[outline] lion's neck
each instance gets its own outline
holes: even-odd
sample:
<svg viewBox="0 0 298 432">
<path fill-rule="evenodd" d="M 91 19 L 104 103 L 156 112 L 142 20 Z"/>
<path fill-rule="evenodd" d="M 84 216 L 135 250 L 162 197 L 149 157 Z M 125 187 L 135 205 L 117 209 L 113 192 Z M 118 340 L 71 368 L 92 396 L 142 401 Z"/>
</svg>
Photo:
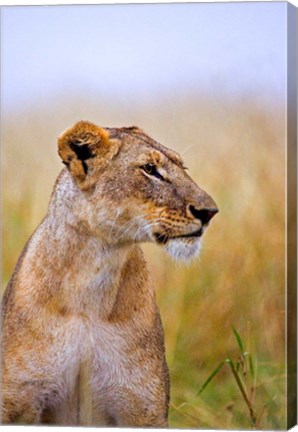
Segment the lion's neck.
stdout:
<svg viewBox="0 0 298 432">
<path fill-rule="evenodd" d="M 86 311 L 90 314 L 93 308 L 98 313 L 100 307 L 100 314 L 103 316 L 109 315 L 115 303 L 122 276 L 122 270 L 134 246 L 128 245 L 119 247 L 107 245 L 100 240 L 81 233 L 79 234 L 72 228 L 65 228 L 63 237 L 59 239 L 59 251 L 56 258 L 56 264 L 60 269 L 60 275 L 61 283 L 60 288 L 61 300 L 79 311 Z"/>
<path fill-rule="evenodd" d="M 136 247 L 132 244 L 122 245 L 112 245 L 100 238 L 90 235 L 74 214 L 71 213 L 67 199 L 60 199 L 54 196 L 47 216 L 32 238 L 29 245 L 22 267 L 24 274 L 23 280 L 27 281 L 25 288 L 29 290 L 36 289 L 36 278 L 41 282 L 37 285 L 44 288 L 36 296 L 43 301 L 54 301 L 56 308 L 62 310 L 66 308 L 75 312 L 92 314 L 92 309 L 97 314 L 104 316 L 109 315 L 114 307 L 123 276 L 123 269 Z"/>
</svg>

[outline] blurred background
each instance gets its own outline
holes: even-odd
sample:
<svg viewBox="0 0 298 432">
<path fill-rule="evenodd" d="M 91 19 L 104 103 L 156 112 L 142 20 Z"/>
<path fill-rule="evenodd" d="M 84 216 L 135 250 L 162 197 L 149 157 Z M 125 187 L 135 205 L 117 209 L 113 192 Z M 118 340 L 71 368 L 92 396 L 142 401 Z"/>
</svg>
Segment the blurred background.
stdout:
<svg viewBox="0 0 298 432">
<path fill-rule="evenodd" d="M 57 154 L 56 139 L 61 132 L 78 120 L 90 120 L 102 126 L 139 126 L 156 140 L 181 153 L 192 177 L 215 199 L 220 210 L 204 237 L 202 255 L 189 265 L 177 265 L 156 245 L 143 245 L 154 280 L 165 330 L 167 357 L 171 372 L 170 427 L 225 429 L 282 429 L 286 427 L 285 373 L 285 152 L 286 28 L 287 4 L 282 2 L 256 3 L 6 7 L 2 9 L 2 223 L 3 255 L 2 291 L 7 284 L 22 248 L 45 214 L 55 179 L 62 167 Z"/>
</svg>

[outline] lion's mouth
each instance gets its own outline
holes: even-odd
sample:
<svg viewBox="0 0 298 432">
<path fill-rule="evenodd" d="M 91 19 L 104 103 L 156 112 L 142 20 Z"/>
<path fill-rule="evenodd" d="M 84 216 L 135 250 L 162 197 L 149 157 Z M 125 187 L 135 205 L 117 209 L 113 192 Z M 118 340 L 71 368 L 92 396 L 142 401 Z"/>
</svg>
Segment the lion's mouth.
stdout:
<svg viewBox="0 0 298 432">
<path fill-rule="evenodd" d="M 201 237 L 203 233 L 203 228 L 200 228 L 199 230 L 186 234 L 176 236 L 172 236 L 166 235 L 160 233 L 156 233 L 154 234 L 156 241 L 160 244 L 165 244 L 170 240 L 172 240 L 184 238 L 190 238 Z"/>
</svg>

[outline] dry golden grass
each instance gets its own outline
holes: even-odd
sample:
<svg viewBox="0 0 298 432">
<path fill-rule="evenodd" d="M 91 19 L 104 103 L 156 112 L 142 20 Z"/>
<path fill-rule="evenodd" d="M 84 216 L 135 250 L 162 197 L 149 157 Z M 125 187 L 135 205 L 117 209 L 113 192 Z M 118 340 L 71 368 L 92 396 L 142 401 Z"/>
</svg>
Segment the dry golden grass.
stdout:
<svg viewBox="0 0 298 432">
<path fill-rule="evenodd" d="M 197 392 L 211 373 L 228 355 L 237 361 L 240 352 L 231 327 L 236 328 L 254 362 L 255 376 L 242 376 L 258 419 L 258 427 L 265 429 L 282 429 L 286 426 L 285 373 L 285 264 L 285 180 L 284 120 L 282 107 L 271 109 L 261 104 L 208 101 L 201 98 L 200 103 L 191 98 L 186 101 L 169 101 L 158 107 L 137 106 L 128 113 L 120 104 L 117 110 L 107 112 L 95 102 L 91 102 L 85 112 L 76 107 L 69 111 L 70 102 L 42 110 L 11 115 L 4 121 L 2 202 L 3 224 L 3 286 L 8 281 L 22 247 L 45 213 L 51 189 L 60 166 L 55 146 L 55 137 L 65 128 L 80 118 L 88 119 L 111 126 L 137 124 L 159 141 L 181 152 L 193 178 L 214 197 L 220 210 L 204 237 L 204 246 L 200 258 L 187 266 L 174 264 L 156 245 L 144 245 L 156 286 L 158 299 L 165 328 L 167 352 L 172 381 L 170 420 L 171 427 L 248 429 L 252 427 L 248 408 L 229 368 L 224 366 L 198 397 Z"/>
</svg>

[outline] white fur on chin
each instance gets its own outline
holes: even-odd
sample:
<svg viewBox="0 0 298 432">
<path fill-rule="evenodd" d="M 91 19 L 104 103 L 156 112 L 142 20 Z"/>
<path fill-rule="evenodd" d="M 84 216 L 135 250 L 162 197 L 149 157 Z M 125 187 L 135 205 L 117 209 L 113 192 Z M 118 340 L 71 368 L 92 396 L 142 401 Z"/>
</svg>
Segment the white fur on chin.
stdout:
<svg viewBox="0 0 298 432">
<path fill-rule="evenodd" d="M 190 240 L 182 239 L 176 239 L 174 240 L 169 240 L 164 246 L 164 248 L 169 254 L 172 258 L 178 261 L 186 261 L 196 257 L 199 255 L 201 248 L 201 239 Z"/>
</svg>

